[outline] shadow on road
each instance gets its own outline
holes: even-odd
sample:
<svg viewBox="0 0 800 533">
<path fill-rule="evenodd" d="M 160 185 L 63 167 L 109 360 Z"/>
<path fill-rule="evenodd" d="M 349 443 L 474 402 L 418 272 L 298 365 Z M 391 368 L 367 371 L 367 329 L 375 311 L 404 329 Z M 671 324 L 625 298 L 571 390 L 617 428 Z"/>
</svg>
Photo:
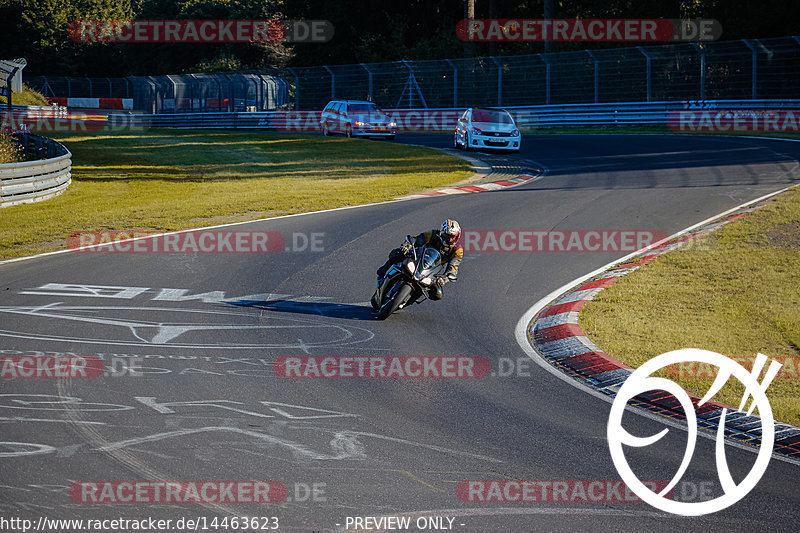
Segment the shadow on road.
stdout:
<svg viewBox="0 0 800 533">
<path fill-rule="evenodd" d="M 258 302 L 226 302 L 232 305 L 276 312 L 311 315 L 352 320 L 375 320 L 371 306 L 328 302 L 284 300 L 271 300 Z"/>
</svg>

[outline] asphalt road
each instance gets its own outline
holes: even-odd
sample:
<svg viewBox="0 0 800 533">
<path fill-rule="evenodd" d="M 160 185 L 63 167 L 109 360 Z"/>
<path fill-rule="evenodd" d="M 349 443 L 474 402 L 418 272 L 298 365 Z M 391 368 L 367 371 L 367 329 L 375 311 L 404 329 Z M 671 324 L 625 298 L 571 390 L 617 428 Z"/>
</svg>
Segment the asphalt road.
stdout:
<svg viewBox="0 0 800 533">
<path fill-rule="evenodd" d="M 458 483 L 467 480 L 618 480 L 605 437 L 610 405 L 563 383 L 528 360 L 514 340 L 514 324 L 532 304 L 557 287 L 627 252 L 467 252 L 458 281 L 446 287 L 443 302 L 425 302 L 378 323 L 368 308 L 376 268 L 405 235 L 438 226 L 444 218 L 455 218 L 468 230 L 649 230 L 670 234 L 724 210 L 800 180 L 800 143 L 767 140 L 664 136 L 526 136 L 521 157 L 548 168 L 545 177 L 510 190 L 397 202 L 239 225 L 229 229 L 280 231 L 289 250 L 273 254 L 71 253 L 0 265 L 0 347 L 3 355 L 55 353 L 100 354 L 117 373 L 93 379 L 3 379 L 0 390 L 0 517 L 88 518 L 278 516 L 281 531 L 338 531 L 349 517 L 413 515 L 451 517 L 453 531 L 796 531 L 800 526 L 800 466 L 773 459 L 761 482 L 747 497 L 723 511 L 694 519 L 662 513 L 644 503 L 612 502 L 465 503 L 456 496 Z M 74 481 L 275 480 L 287 487 L 289 496 L 280 504 L 92 504 L 72 502 L 66 490 Z M 276 357 L 295 356 L 478 356 L 491 361 L 494 374 L 478 379 L 289 379 L 276 376 L 271 366 Z M 673 429 L 659 444 L 633 452 L 628 459 L 641 479 L 670 480 L 680 464 L 687 434 Z M 712 440 L 700 438 L 681 490 L 688 501 L 699 488 L 720 492 Z M 736 481 L 748 472 L 756 454 L 726 445 L 728 463 Z M 637 436 L 653 435 L 665 427 L 660 422 L 628 413 L 624 427 Z M 397 141 L 449 147 L 450 136 L 406 135 Z"/>
</svg>

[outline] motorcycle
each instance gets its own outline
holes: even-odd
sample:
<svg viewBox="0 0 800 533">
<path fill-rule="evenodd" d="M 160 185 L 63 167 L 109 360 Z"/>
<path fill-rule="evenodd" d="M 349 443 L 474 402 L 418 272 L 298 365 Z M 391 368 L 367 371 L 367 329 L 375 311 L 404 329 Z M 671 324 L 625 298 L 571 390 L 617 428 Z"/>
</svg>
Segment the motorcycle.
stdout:
<svg viewBox="0 0 800 533">
<path fill-rule="evenodd" d="M 379 285 L 377 307 L 377 320 L 383 320 L 393 313 L 414 303 L 421 303 L 428 298 L 428 292 L 437 276 L 443 270 L 444 266 L 440 252 L 435 248 L 424 245 L 417 247 L 413 247 L 413 239 L 409 234 L 406 239 L 412 246 L 410 255 L 398 263 L 391 266 L 387 271 Z M 454 282 L 456 277 L 450 274 L 449 279 Z"/>
</svg>

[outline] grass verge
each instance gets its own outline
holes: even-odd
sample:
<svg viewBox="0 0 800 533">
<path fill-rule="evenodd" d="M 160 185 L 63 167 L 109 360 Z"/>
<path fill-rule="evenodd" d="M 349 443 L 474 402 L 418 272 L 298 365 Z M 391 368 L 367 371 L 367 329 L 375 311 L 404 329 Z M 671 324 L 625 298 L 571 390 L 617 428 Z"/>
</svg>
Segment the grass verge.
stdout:
<svg viewBox="0 0 800 533">
<path fill-rule="evenodd" d="M 46 106 L 51 105 L 43 95 L 23 84 L 23 91 L 20 93 L 12 93 L 12 104 L 17 105 Z M 0 96 L 0 104 L 6 104 L 8 99 L 4 96 Z"/>
<path fill-rule="evenodd" d="M 59 134 L 55 137 L 73 153 L 73 183 L 61 196 L 39 203 L 9 207 L 0 210 L 0 259 L 63 248 L 69 233 L 115 229 L 133 231 L 165 231 L 382 201 L 415 191 L 457 182 L 472 175 L 470 164 L 432 149 L 371 140 L 291 135 L 205 131 L 151 130 L 142 135 L 113 133 Z"/>
<path fill-rule="evenodd" d="M 685 247 L 666 254 L 618 281 L 586 305 L 580 315 L 580 324 L 589 337 L 611 356 L 635 368 L 650 358 L 675 349 L 694 347 L 718 352 L 738 360 L 749 370 L 758 352 L 785 364 L 766 392 L 776 419 L 798 426 L 800 422 L 800 258 L 800 189 L 794 188 L 758 209 Z M 717 368 L 698 365 L 667 368 L 663 373 L 694 394 L 702 396 L 713 381 Z M 733 378 L 715 397 L 717 401 L 738 407 L 745 387 Z"/>
</svg>

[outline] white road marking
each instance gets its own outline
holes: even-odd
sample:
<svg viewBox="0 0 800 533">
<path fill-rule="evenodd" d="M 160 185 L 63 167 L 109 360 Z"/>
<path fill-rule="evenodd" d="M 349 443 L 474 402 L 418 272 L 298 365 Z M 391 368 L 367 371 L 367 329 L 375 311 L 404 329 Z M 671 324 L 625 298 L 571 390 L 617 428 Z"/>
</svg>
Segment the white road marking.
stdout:
<svg viewBox="0 0 800 533">
<path fill-rule="evenodd" d="M 38 418 L 18 417 L 0 417 L 0 422 L 44 422 L 67 423 L 73 424 L 76 423 L 94 425 L 108 425 L 104 422 L 94 421 L 76 421 L 61 419 L 42 419 Z"/>
<path fill-rule="evenodd" d="M 57 448 L 43 444 L 30 443 L 12 442 L 5 441 L 0 443 L 0 450 L 4 447 L 14 448 L 18 448 L 18 451 L 0 452 L 0 458 L 11 457 L 17 457 L 34 455 L 49 454 L 55 452 Z M 22 448 L 28 448 L 27 452 Z"/>
<path fill-rule="evenodd" d="M 538 301 L 524 313 L 515 326 L 515 339 L 522 350 L 539 366 L 557 378 L 582 391 L 609 403 L 613 403 L 614 398 L 592 388 L 560 371 L 543 358 L 528 341 L 528 325 L 536 314 L 558 297 L 570 289 L 604 272 L 616 264 L 624 262 L 644 252 L 658 246 L 654 244 L 631 253 L 617 260 L 611 262 L 558 288 Z M 744 203 L 697 223 L 670 236 L 665 240 L 671 240 L 722 217 L 786 191 L 790 187 L 786 187 L 779 190 Z M 665 417 L 627 405 L 626 411 L 660 422 L 683 431 L 687 430 L 686 425 Z M 758 453 L 757 448 L 728 439 L 725 444 L 754 453 Z M 800 465 L 800 460 L 792 458 L 773 452 L 773 458 L 786 462 Z M 716 435 L 701 431 L 697 435 L 710 440 L 716 440 Z"/>
<path fill-rule="evenodd" d="M 233 433 L 248 436 L 287 448 L 301 458 L 315 460 L 327 460 L 364 459 L 363 451 L 349 435 L 341 438 L 350 441 L 346 444 L 342 444 L 339 439 L 333 439 L 337 442 L 333 449 L 337 452 L 333 455 L 316 452 L 299 443 L 259 432 L 231 427 L 224 427 L 210 426 L 201 428 L 177 430 L 124 440 L 99 447 L 99 451 L 111 451 L 133 446 L 144 443 L 161 441 L 167 439 L 207 433 Z"/>
<path fill-rule="evenodd" d="M 250 325 L 235 323 L 232 318 L 229 323 L 216 324 L 205 322 L 161 322 L 97 316 L 86 316 L 79 313 L 142 312 L 151 314 L 155 312 L 220 316 L 257 319 L 258 315 L 237 310 L 133 307 L 117 306 L 76 306 L 62 305 L 58 307 L 48 307 L 46 312 L 34 312 L 37 307 L 23 306 L 10 306 L 0 307 L 0 313 L 71 321 L 124 328 L 130 332 L 132 339 L 110 339 L 74 338 L 0 329 L 0 336 L 38 340 L 129 346 L 153 345 L 180 348 L 211 349 L 224 348 L 228 349 L 299 348 L 307 352 L 310 348 L 338 346 L 365 342 L 374 338 L 374 333 L 369 329 L 306 318 L 275 316 L 270 318 L 277 325 L 257 324 Z M 297 343 L 253 344 L 241 342 L 233 342 L 209 344 L 169 342 L 184 334 L 197 331 L 279 330 L 306 329 L 327 329 L 338 336 L 328 341 L 310 342 L 299 339 Z M 152 330 L 148 336 L 143 333 L 147 330 Z"/>
</svg>

